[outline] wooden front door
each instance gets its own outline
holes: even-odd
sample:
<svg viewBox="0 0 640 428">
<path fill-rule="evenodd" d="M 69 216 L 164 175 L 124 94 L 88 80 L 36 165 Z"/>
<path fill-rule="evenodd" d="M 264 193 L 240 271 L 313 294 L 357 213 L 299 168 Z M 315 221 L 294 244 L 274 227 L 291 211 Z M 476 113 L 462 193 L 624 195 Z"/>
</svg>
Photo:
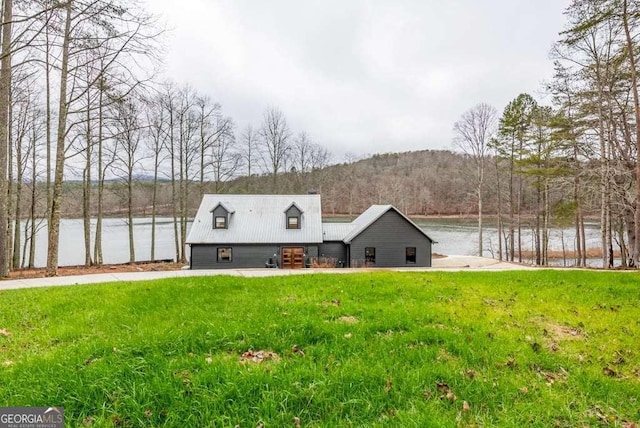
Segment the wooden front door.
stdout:
<svg viewBox="0 0 640 428">
<path fill-rule="evenodd" d="M 296 269 L 304 267 L 304 247 L 286 247 L 281 249 L 281 267 L 284 269 Z"/>
</svg>

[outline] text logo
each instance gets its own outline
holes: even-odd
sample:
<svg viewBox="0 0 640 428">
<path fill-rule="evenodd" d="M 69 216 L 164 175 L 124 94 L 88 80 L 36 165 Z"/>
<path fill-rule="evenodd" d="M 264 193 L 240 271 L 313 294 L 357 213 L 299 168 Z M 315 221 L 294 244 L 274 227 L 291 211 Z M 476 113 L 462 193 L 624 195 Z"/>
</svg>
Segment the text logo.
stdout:
<svg viewBox="0 0 640 428">
<path fill-rule="evenodd" d="M 63 428 L 64 424 L 64 409 L 61 407 L 0 407 L 0 428 Z"/>
</svg>

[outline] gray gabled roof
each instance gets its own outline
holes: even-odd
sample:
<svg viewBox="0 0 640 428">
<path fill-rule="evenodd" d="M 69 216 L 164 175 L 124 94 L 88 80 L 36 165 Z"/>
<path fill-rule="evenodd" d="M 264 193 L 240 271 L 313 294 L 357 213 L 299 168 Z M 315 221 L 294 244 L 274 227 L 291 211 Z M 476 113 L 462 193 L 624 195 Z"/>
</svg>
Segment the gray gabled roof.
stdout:
<svg viewBox="0 0 640 428">
<path fill-rule="evenodd" d="M 186 241 L 187 244 L 207 244 L 211 243 L 230 244 L 290 244 L 319 243 L 323 242 L 322 231 L 321 204 L 320 195 L 227 195 L 212 194 L 204 196 L 193 222 Z M 229 215 L 228 229 L 214 229 L 211 210 L 219 204 L 231 208 L 233 213 Z M 294 203 L 303 212 L 301 219 L 301 229 L 286 229 L 285 210 Z"/>
<path fill-rule="evenodd" d="M 224 202 L 219 202 L 219 203 L 212 207 L 210 211 L 211 212 L 212 212 L 219 206 L 223 208 L 227 213 L 232 214 L 236 211 L 235 210 L 227 204 L 223 203 Z"/>
<path fill-rule="evenodd" d="M 344 237 L 343 241 L 348 244 L 383 215 L 390 210 L 393 210 L 401 216 L 432 242 L 434 242 L 422 229 L 395 207 L 391 205 L 373 205 L 352 222 L 352 228 Z"/>
<path fill-rule="evenodd" d="M 352 223 L 333 222 L 331 223 L 323 223 L 323 235 L 324 241 L 343 241 L 344 239 L 354 227 Z"/>
</svg>

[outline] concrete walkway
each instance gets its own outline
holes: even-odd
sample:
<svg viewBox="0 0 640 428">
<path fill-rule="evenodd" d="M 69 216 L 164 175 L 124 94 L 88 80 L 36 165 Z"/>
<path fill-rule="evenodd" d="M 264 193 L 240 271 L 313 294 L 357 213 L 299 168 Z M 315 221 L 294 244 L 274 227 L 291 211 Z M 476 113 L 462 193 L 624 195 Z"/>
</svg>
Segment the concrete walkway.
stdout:
<svg viewBox="0 0 640 428">
<path fill-rule="evenodd" d="M 422 271 L 426 272 L 437 271 L 488 271 L 511 270 L 526 270 L 535 269 L 535 267 L 499 261 L 494 259 L 472 256 L 446 256 L 448 257 L 433 259 L 433 268 L 386 268 L 338 269 L 303 269 L 293 270 L 271 269 L 240 269 L 155 271 L 145 272 L 121 272 L 40 278 L 4 280 L 0 281 L 0 290 L 90 284 L 112 282 L 151 280 L 166 278 L 177 278 L 199 276 L 228 275 L 246 277 L 262 277 L 324 273 L 337 274 L 344 274 L 383 271 L 396 271 L 411 272 Z"/>
</svg>

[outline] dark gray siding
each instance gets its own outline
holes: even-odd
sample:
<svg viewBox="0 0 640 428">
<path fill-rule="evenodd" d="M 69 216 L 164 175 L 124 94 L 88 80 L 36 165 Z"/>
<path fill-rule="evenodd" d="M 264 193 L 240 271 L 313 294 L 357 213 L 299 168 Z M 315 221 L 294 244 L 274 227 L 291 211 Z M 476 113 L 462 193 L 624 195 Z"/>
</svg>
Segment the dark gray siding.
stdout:
<svg viewBox="0 0 640 428">
<path fill-rule="evenodd" d="M 337 258 L 338 262 L 342 261 L 344 266 L 347 266 L 347 253 L 346 244 L 339 242 L 325 242 L 319 245 L 319 257 L 326 257 Z"/>
<path fill-rule="evenodd" d="M 222 216 L 227 218 L 227 229 L 229 226 L 229 218 L 227 210 L 222 207 L 222 206 L 219 205 L 213 210 L 211 220 L 212 220 L 211 227 L 213 228 L 215 225 L 215 217 Z"/>
<path fill-rule="evenodd" d="M 299 216 L 301 215 L 301 211 L 294 205 L 293 205 L 286 211 L 286 215 L 291 216 Z"/>
<path fill-rule="evenodd" d="M 318 253 L 318 248 L 317 244 L 305 245 L 301 244 L 263 245 L 214 244 L 191 244 L 191 256 L 190 263 L 191 269 L 219 269 L 242 268 L 264 268 L 268 259 L 271 258 L 278 263 L 280 263 L 279 247 L 305 247 L 308 257 L 316 257 Z M 217 249 L 220 247 L 232 247 L 232 262 L 217 262 Z"/>
<path fill-rule="evenodd" d="M 431 241 L 423 234 L 394 210 L 389 210 L 355 238 L 351 241 L 350 250 L 350 258 L 356 260 L 365 260 L 365 247 L 375 247 L 376 255 L 375 267 L 408 267 L 431 267 Z M 405 251 L 406 247 L 416 247 L 416 264 L 406 264 Z"/>
<path fill-rule="evenodd" d="M 287 228 L 287 218 L 291 216 L 292 217 L 294 216 L 299 218 L 299 228 L 304 228 L 302 214 L 300 210 L 294 205 L 291 206 L 291 207 L 287 209 L 284 215 L 285 228 L 286 226 Z"/>
</svg>

